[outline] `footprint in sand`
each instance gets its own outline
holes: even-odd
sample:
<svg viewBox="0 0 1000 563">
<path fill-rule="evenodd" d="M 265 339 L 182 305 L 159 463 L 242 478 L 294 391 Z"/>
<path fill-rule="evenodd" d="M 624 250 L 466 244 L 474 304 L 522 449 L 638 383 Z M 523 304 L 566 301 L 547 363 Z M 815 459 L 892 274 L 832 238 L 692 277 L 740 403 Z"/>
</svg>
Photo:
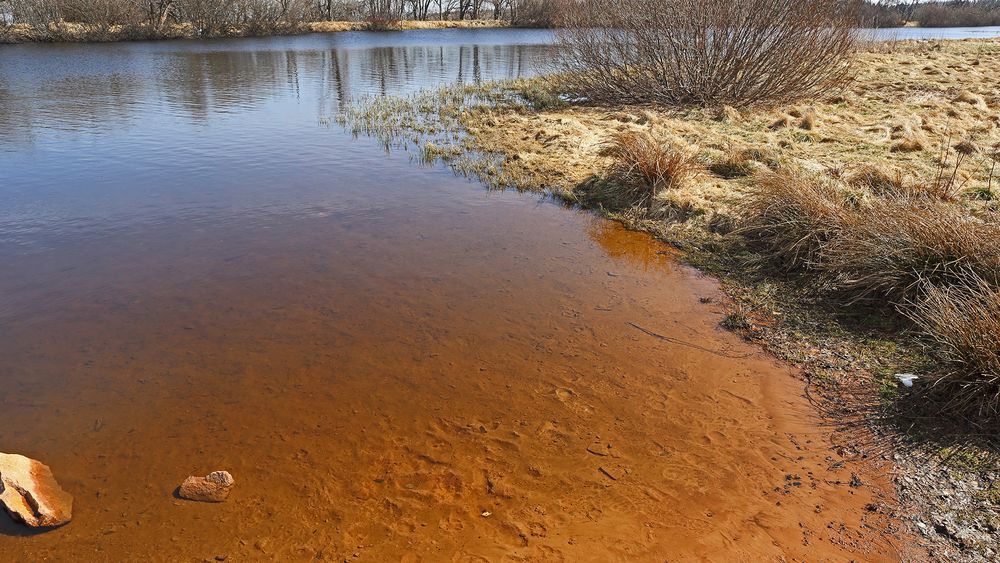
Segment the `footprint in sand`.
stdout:
<svg viewBox="0 0 1000 563">
<path fill-rule="evenodd" d="M 556 397 L 567 407 L 575 412 L 583 414 L 588 414 L 592 411 L 589 407 L 581 402 L 578 395 L 571 388 L 560 387 L 555 390 Z"/>
</svg>

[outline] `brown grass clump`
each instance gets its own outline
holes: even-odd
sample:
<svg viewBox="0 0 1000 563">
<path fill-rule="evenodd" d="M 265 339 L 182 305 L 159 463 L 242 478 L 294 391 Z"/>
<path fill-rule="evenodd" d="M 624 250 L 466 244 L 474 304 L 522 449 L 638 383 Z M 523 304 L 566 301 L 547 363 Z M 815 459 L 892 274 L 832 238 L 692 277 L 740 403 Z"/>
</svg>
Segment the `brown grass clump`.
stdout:
<svg viewBox="0 0 1000 563">
<path fill-rule="evenodd" d="M 818 262 L 820 253 L 839 234 L 848 215 L 843 195 L 833 183 L 819 178 L 809 178 L 786 169 L 759 174 L 743 208 L 745 214 L 742 223 L 737 231 L 748 238 L 767 247 L 770 253 L 770 261 L 785 270 L 794 270 L 807 268 Z"/>
<path fill-rule="evenodd" d="M 814 130 L 818 128 L 820 124 L 819 117 L 815 110 L 810 109 L 804 113 L 799 124 L 799 128 L 806 130 Z"/>
<path fill-rule="evenodd" d="M 679 187 L 700 173 L 701 169 L 692 152 L 675 144 L 660 142 L 647 132 L 630 130 L 615 134 L 602 147 L 600 154 L 613 160 L 606 171 L 606 177 L 621 189 L 620 198 L 634 205 L 649 206 L 660 191 Z"/>
<path fill-rule="evenodd" d="M 995 283 L 991 283 L 973 273 L 968 273 L 962 277 L 959 285 L 948 287 L 928 286 L 925 297 L 902 307 L 903 311 L 934 345 L 933 353 L 948 366 L 949 370 L 936 376 L 927 390 L 938 404 L 937 408 L 948 413 L 990 419 L 1000 414 L 1000 290 Z"/>
<path fill-rule="evenodd" d="M 770 125 L 770 129 L 775 130 L 791 127 L 793 126 L 795 121 L 795 117 L 789 114 L 782 114 Z"/>
<path fill-rule="evenodd" d="M 973 215 L 960 205 L 910 191 L 894 178 L 874 170 L 866 170 L 847 180 L 881 186 L 882 191 L 867 198 L 850 198 L 831 180 L 786 170 L 759 176 L 750 192 L 740 233 L 766 248 L 772 261 L 787 270 L 812 270 L 818 272 L 834 294 L 848 302 L 887 299 L 894 304 L 917 296 L 922 283 L 944 286 L 959 284 L 966 273 L 971 272 L 994 283 L 1000 283 L 1000 221 L 991 215 L 984 219 Z"/>
<path fill-rule="evenodd" d="M 893 152 L 916 152 L 924 150 L 928 147 L 928 142 L 925 135 L 918 128 L 918 124 L 907 122 L 895 125 L 892 129 L 891 138 L 897 142 L 889 149 Z"/>
<path fill-rule="evenodd" d="M 723 158 L 708 165 L 708 170 L 714 174 L 724 179 L 735 179 L 749 176 L 755 172 L 759 166 L 771 166 L 773 160 L 764 155 L 762 151 L 754 149 L 745 149 L 737 151 L 729 150 Z"/>
<path fill-rule="evenodd" d="M 891 150 L 894 152 L 917 152 L 925 149 L 926 148 L 922 140 L 916 137 L 909 137 L 903 139 L 892 146 Z"/>
<path fill-rule="evenodd" d="M 955 99 L 955 101 L 965 103 L 981 109 L 986 109 L 988 106 L 983 96 L 971 92 L 967 90 L 963 90 Z"/>
<path fill-rule="evenodd" d="M 731 106 L 727 105 L 723 105 L 716 116 L 717 121 L 729 123 L 737 123 L 743 120 L 742 114 L 737 110 Z"/>
<path fill-rule="evenodd" d="M 874 165 L 861 165 L 842 179 L 850 186 L 863 189 L 876 196 L 917 200 L 926 199 L 945 201 L 955 201 L 963 189 L 963 183 L 958 180 L 958 170 L 947 161 L 939 163 L 939 170 L 933 180 L 923 182 L 909 181 L 899 170 L 887 170 Z"/>
</svg>

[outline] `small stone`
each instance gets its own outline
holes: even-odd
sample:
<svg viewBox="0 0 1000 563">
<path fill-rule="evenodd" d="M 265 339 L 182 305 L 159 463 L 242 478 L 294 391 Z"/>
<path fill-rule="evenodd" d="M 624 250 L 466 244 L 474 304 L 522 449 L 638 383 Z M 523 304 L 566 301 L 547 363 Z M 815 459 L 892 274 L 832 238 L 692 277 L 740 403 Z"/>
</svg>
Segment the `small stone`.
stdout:
<svg viewBox="0 0 1000 563">
<path fill-rule="evenodd" d="M 20 455 L 0 453 L 0 503 L 7 509 L 14 519 L 32 527 L 50 527 L 63 525 L 71 521 L 73 498 L 59 486 L 49 467 L 35 460 Z"/>
<path fill-rule="evenodd" d="M 602 451 L 599 447 L 595 446 L 589 446 L 585 449 L 593 455 L 605 457 L 609 455 L 607 451 Z"/>
<path fill-rule="evenodd" d="M 227 499 L 235 482 L 231 474 L 226 471 L 215 471 L 204 477 L 190 476 L 182 483 L 178 491 L 180 497 L 190 500 L 205 502 L 221 502 Z"/>
</svg>

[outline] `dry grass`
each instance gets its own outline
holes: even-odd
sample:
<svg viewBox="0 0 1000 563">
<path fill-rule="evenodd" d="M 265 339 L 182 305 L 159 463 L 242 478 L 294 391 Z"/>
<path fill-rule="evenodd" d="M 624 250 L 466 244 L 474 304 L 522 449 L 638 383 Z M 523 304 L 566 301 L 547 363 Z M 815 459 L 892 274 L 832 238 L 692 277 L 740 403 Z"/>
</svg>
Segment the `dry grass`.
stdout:
<svg viewBox="0 0 1000 563">
<path fill-rule="evenodd" d="M 702 172 L 702 168 L 690 150 L 675 143 L 664 143 L 645 132 L 631 130 L 614 134 L 604 145 L 600 154 L 611 159 L 611 163 L 605 174 L 606 178 L 618 186 L 620 198 L 634 205 L 649 207 L 661 191 L 680 188 Z"/>
<path fill-rule="evenodd" d="M 891 190 L 896 172 L 905 170 L 905 190 L 924 191 L 935 187 L 943 146 L 952 165 L 963 146 L 955 140 L 973 139 L 979 151 L 967 156 L 954 183 L 942 186 L 963 189 L 944 198 L 977 201 L 972 207 L 997 208 L 997 177 L 990 181 L 991 147 L 1000 142 L 1000 93 L 994 79 L 1000 72 L 1000 41 L 981 41 L 908 42 L 861 54 L 855 68 L 857 78 L 848 91 L 773 110 L 681 109 L 618 108 L 613 112 L 603 108 L 574 105 L 540 106 L 533 111 L 497 111 L 484 121 L 474 113 L 463 119 L 477 146 L 506 155 L 504 167 L 532 180 L 531 188 L 548 189 L 560 194 L 571 193 L 585 179 L 603 172 L 609 160 L 600 154 L 607 137 L 626 130 L 644 131 L 656 138 L 679 142 L 693 150 L 712 173 L 699 175 L 674 194 L 689 201 L 697 211 L 683 224 L 663 224 L 659 230 L 691 232 L 718 220 L 733 221 L 748 190 L 746 171 L 784 164 L 824 175 L 840 169 L 847 178 L 866 165 L 885 170 L 889 177 L 878 181 Z M 987 106 L 955 101 L 963 90 L 978 93 Z M 735 147 L 747 147 L 766 156 L 765 160 L 744 161 Z M 928 76 L 925 67 L 939 73 Z M 781 127 L 769 128 L 778 120 Z"/>
<path fill-rule="evenodd" d="M 924 283 L 929 282 L 938 286 L 962 285 L 967 271 L 996 282 L 1000 281 L 1000 230 L 1000 223 L 984 221 L 971 215 L 959 205 L 931 199 L 900 196 L 877 197 L 851 208 L 837 236 L 829 239 L 820 253 L 819 267 L 833 289 L 851 302 L 862 300 L 897 303 L 918 296 Z"/>
<path fill-rule="evenodd" d="M 942 200 L 934 190 L 909 187 L 900 178 L 869 167 L 847 178 L 845 186 L 830 178 L 788 169 L 756 176 L 745 200 L 742 223 L 739 233 L 762 248 L 771 261 L 786 270 L 812 271 L 822 276 L 826 287 L 850 302 L 872 300 L 898 303 L 916 296 L 922 284 L 949 285 L 961 283 L 967 271 L 1000 284 L 1000 221 L 991 211 L 975 216 L 960 204 Z M 848 190 L 846 185 L 862 189 Z"/>
<path fill-rule="evenodd" d="M 845 179 L 847 184 L 853 187 L 867 190 L 880 195 L 906 193 L 908 185 L 905 181 L 901 172 L 897 170 L 887 170 L 877 166 L 865 164 L 859 167 L 850 173 Z"/>
<path fill-rule="evenodd" d="M 758 247 L 768 262 L 789 271 L 807 274 L 823 297 L 845 306 L 863 302 L 880 307 L 899 308 L 934 345 L 929 353 L 940 360 L 940 368 L 933 378 L 933 387 L 918 386 L 917 393 L 926 399 L 920 406 L 923 413 L 973 420 L 996 419 L 1000 410 L 1000 214 L 985 209 L 973 214 L 963 202 L 946 197 L 952 191 L 938 187 L 917 187 L 904 181 L 901 176 L 868 165 L 845 177 L 844 181 L 788 169 L 756 176 L 744 204 L 745 215 L 739 234 Z"/>
<path fill-rule="evenodd" d="M 728 150 L 725 154 L 723 158 L 715 161 L 708 165 L 708 170 L 719 177 L 726 179 L 731 179 L 742 178 L 751 175 L 756 169 L 756 163 L 753 152 L 749 150 L 742 150 L 738 151 Z"/>
<path fill-rule="evenodd" d="M 966 417 L 971 415 L 980 420 L 995 420 L 1000 414 L 1000 290 L 998 286 L 970 272 L 965 275 L 961 284 L 950 287 L 928 286 L 925 298 L 907 303 L 903 310 L 933 344 L 932 353 L 951 369 L 936 376 L 926 390 L 926 395 L 936 403 L 936 408 L 954 415 Z"/>
</svg>

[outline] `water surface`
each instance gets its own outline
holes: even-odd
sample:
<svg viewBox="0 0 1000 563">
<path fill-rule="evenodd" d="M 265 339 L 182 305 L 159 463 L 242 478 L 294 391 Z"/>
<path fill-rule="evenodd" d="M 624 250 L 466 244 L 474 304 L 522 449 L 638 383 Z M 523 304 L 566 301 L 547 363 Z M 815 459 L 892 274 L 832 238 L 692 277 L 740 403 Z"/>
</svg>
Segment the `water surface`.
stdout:
<svg viewBox="0 0 1000 563">
<path fill-rule="evenodd" d="M 0 451 L 26 454 L 49 464 L 76 501 L 73 523 L 37 536 L 0 519 L 0 551 L 15 560 L 135 561 L 212 559 L 249 560 L 662 560 L 666 558 L 889 558 L 875 515 L 860 509 L 883 489 L 845 485 L 867 466 L 838 464 L 791 371 L 718 327 L 722 295 L 712 281 L 673 263 L 669 250 L 644 236 L 535 196 L 490 192 L 439 167 L 424 167 L 328 123 L 341 104 L 365 94 L 400 93 L 447 83 L 527 76 L 544 70 L 554 56 L 548 31 L 445 30 L 388 34 L 347 33 L 283 38 L 92 45 L 35 45 L 0 48 Z M 172 491 L 187 476 L 219 469 L 231 470 L 238 484 L 229 502 L 206 506 L 175 499 Z"/>
</svg>

